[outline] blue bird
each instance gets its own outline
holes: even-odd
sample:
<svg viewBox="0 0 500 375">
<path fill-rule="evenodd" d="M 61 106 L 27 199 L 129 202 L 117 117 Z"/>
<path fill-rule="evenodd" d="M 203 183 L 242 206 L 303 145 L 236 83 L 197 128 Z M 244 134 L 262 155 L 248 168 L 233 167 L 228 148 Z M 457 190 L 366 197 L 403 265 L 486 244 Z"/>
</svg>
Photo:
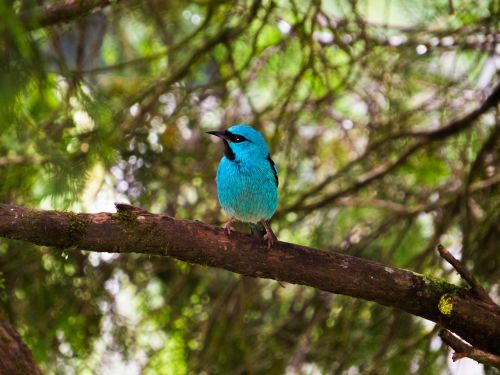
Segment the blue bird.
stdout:
<svg viewBox="0 0 500 375">
<path fill-rule="evenodd" d="M 273 215 L 277 209 L 278 197 L 277 189 L 278 185 L 278 175 L 276 167 L 269 154 L 268 146 L 262 135 L 252 127 L 247 125 L 235 125 L 224 131 L 212 131 L 206 132 L 222 139 L 224 143 L 224 155 L 220 161 L 217 173 L 217 185 L 219 202 L 229 219 L 224 226 L 225 231 L 228 235 L 235 230 L 231 225 L 234 220 L 254 224 L 261 223 L 265 230 L 264 239 L 270 248 L 274 243 L 276 237 L 269 226 L 268 221 Z"/>
</svg>

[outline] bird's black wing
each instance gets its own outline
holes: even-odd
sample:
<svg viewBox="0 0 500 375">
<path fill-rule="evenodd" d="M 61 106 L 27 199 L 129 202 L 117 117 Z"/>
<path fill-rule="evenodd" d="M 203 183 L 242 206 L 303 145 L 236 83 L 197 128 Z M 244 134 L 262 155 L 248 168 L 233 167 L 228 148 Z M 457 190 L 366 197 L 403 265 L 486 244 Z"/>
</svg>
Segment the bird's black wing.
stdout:
<svg viewBox="0 0 500 375">
<path fill-rule="evenodd" d="M 276 186 L 280 185 L 279 184 L 278 175 L 276 167 L 274 162 L 271 158 L 270 155 L 268 155 L 267 160 L 268 160 L 274 175 L 275 179 Z"/>
</svg>

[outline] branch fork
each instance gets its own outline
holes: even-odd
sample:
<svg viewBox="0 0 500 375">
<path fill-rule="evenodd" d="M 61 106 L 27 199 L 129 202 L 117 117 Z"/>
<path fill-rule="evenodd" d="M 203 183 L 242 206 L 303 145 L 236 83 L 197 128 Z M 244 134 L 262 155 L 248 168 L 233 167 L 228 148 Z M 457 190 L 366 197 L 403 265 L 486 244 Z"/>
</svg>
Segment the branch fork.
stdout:
<svg viewBox="0 0 500 375">
<path fill-rule="evenodd" d="M 449 263 L 470 286 L 471 295 L 476 298 L 478 303 L 490 311 L 498 317 L 500 314 L 500 308 L 492 299 L 487 292 L 467 269 L 463 263 L 452 255 L 442 244 L 438 244 L 437 249 L 441 257 Z M 439 334 L 444 343 L 455 351 L 452 356 L 452 360 L 455 361 L 467 357 L 475 360 L 481 363 L 493 366 L 500 369 L 500 356 L 474 347 L 468 344 L 464 341 L 444 328 Z M 497 343 L 500 345 L 500 341 Z"/>
</svg>

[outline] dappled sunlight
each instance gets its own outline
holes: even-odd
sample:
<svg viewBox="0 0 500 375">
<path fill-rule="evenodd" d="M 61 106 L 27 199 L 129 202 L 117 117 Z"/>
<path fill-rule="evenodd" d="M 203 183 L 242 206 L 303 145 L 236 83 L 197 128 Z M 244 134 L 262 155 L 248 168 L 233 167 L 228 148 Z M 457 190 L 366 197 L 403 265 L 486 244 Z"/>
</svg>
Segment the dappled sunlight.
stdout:
<svg viewBox="0 0 500 375">
<path fill-rule="evenodd" d="M 259 131 L 267 142 L 279 176 L 278 208 L 270 223 L 279 240 L 359 257 L 459 284 L 463 279 L 434 251 L 440 242 L 498 299 L 498 224 L 500 220 L 498 130 L 499 39 L 495 2 L 423 1 L 198 1 L 102 2 L 102 7 L 79 8 L 88 2 L 14 2 L 6 7 L 0 2 L 0 40 L 0 203 L 43 209 L 93 213 L 108 212 L 113 220 L 120 220 L 114 202 L 133 204 L 154 213 L 221 226 L 228 219 L 218 203 L 216 173 L 223 151 L 220 143 L 205 133 L 247 123 Z M 17 329 L 45 373 L 160 374 L 443 374 L 483 374 L 483 367 L 466 358 L 453 363 L 433 323 L 371 302 L 266 279 L 255 279 L 212 268 L 154 256 L 83 251 L 42 247 L 0 238 L 0 308 Z M 71 240 L 83 231 L 75 220 L 66 236 Z M 248 225 L 236 222 L 237 230 L 249 233 Z M 61 13 L 61 3 L 70 8 Z"/>
</svg>

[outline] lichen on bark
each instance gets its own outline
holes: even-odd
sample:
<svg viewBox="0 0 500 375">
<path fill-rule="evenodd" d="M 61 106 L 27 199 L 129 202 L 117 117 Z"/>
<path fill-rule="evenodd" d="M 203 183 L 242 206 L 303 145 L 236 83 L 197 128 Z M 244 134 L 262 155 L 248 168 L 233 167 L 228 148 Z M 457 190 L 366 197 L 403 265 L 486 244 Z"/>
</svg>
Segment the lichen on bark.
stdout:
<svg viewBox="0 0 500 375">
<path fill-rule="evenodd" d="M 451 315 L 453 309 L 453 305 L 451 301 L 452 295 L 448 293 L 442 296 L 439 301 L 438 306 L 439 311 L 444 315 L 448 316 L 452 316 Z"/>
</svg>

